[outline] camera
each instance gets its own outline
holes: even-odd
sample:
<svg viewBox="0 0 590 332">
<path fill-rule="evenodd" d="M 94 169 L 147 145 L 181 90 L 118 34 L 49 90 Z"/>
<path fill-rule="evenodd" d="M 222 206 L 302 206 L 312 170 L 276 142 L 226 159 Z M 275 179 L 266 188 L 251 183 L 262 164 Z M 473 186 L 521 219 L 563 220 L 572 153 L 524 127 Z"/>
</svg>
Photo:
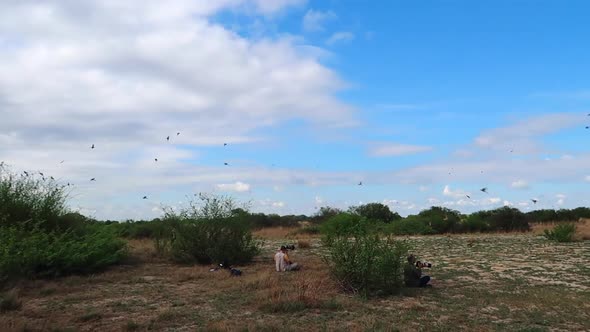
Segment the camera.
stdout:
<svg viewBox="0 0 590 332">
<path fill-rule="evenodd" d="M 291 244 L 292 245 L 284 245 L 280 247 L 283 248 L 283 247 L 287 250 L 295 250 L 295 245 Z"/>
<path fill-rule="evenodd" d="M 428 262 L 426 262 L 422 263 L 421 261 L 417 261 L 416 263 L 416 267 L 421 268 L 425 267 L 430 268 L 432 267 L 432 264 Z"/>
</svg>

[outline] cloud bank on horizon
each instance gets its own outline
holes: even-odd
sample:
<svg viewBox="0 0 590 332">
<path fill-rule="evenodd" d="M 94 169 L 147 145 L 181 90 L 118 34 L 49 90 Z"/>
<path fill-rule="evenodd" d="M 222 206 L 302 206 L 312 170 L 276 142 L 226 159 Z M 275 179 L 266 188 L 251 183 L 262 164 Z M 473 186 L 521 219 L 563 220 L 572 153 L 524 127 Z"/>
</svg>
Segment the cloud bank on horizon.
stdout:
<svg viewBox="0 0 590 332">
<path fill-rule="evenodd" d="M 198 192 L 226 193 L 251 204 L 251 210 L 284 214 L 313 214 L 320 205 L 343 207 L 370 202 L 383 202 L 404 216 L 436 204 L 468 212 L 507 205 L 532 210 L 531 198 L 539 199 L 534 208 L 590 206 L 590 131 L 583 128 L 590 124 L 590 88 L 580 79 L 589 75 L 588 48 L 577 42 L 586 32 L 570 30 L 567 24 L 560 28 L 569 33 L 560 50 L 550 47 L 551 40 L 529 39 L 529 46 L 510 42 L 511 33 L 488 29 L 485 22 L 473 29 L 490 38 L 490 45 L 474 45 L 469 34 L 437 30 L 437 24 L 455 24 L 458 32 L 469 21 L 441 22 L 441 11 L 476 12 L 468 2 L 438 9 L 386 2 L 398 13 L 329 2 L 311 3 L 301 0 L 145 1 L 45 1 L 23 1 L 0 4 L 0 158 L 14 171 L 37 170 L 74 185 L 71 197 L 71 208 L 101 219 L 153 218 L 162 214 L 161 205 L 178 206 Z M 531 25 L 504 21 L 531 34 L 543 28 L 533 8 L 515 8 L 530 13 Z M 575 71 L 565 71 L 556 57 L 566 52 Z M 489 53 L 507 46 L 513 56 L 489 57 Z M 411 18 L 435 19 L 427 26 L 412 26 Z M 546 51 L 532 63 L 522 60 L 542 49 Z M 461 61 L 452 60 L 458 49 L 471 56 Z M 574 9 L 563 17 L 575 24 Z M 479 191 L 488 186 L 490 195 Z M 565 82 L 556 89 L 555 81 Z"/>
</svg>

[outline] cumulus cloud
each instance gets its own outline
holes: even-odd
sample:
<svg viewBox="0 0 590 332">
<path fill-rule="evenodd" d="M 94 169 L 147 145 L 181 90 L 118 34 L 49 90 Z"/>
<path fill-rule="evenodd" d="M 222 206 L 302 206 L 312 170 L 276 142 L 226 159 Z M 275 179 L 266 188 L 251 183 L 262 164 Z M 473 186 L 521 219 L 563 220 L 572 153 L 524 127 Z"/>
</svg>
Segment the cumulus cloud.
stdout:
<svg viewBox="0 0 590 332">
<path fill-rule="evenodd" d="M 529 183 L 524 180 L 519 180 L 512 182 L 511 187 L 517 189 L 528 189 L 529 187 Z"/>
<path fill-rule="evenodd" d="M 326 44 L 331 45 L 335 45 L 333 44 L 348 42 L 352 41 L 355 37 L 354 33 L 348 32 L 336 32 L 330 36 L 326 42 Z"/>
<path fill-rule="evenodd" d="M 229 184 L 217 184 L 216 187 L 219 190 L 223 191 L 240 192 L 246 192 L 250 190 L 250 186 L 249 184 L 238 181 L 237 182 Z"/>
<path fill-rule="evenodd" d="M 384 144 L 378 144 L 374 146 L 369 149 L 369 154 L 372 156 L 379 157 L 396 156 L 403 155 L 412 154 L 430 151 L 433 149 L 429 146 L 409 145 L 393 143 Z"/>
<path fill-rule="evenodd" d="M 328 21 L 333 20 L 337 18 L 337 16 L 334 12 L 330 11 L 319 11 L 311 9 L 306 12 L 303 18 L 302 26 L 304 30 L 309 31 L 320 31 L 324 30 L 324 24 Z"/>
<path fill-rule="evenodd" d="M 263 178 L 263 170 L 196 166 L 200 156 L 196 148 L 203 146 L 219 146 L 225 142 L 232 144 L 252 144 L 267 139 L 259 134 L 261 129 L 277 126 L 292 120 L 333 127 L 354 122 L 354 109 L 338 100 L 335 94 L 346 86 L 335 72 L 323 65 L 317 55 L 299 39 L 287 37 L 248 39 L 211 20 L 211 16 L 225 10 L 244 13 L 247 18 L 273 14 L 304 2 L 297 0 L 154 1 L 45 1 L 28 1 L 0 4 L 0 50 L 3 56 L 0 71 L 0 156 L 17 170 L 42 168 L 57 177 L 76 184 L 84 205 L 92 206 L 110 193 L 125 191 L 134 197 L 175 186 L 179 189 L 204 189 L 222 183 L 223 188 L 244 188 L 232 182 L 241 172 L 246 180 Z M 288 172 L 275 172 L 281 183 L 290 183 L 295 175 Z M 97 182 L 88 183 L 93 176 Z"/>
</svg>

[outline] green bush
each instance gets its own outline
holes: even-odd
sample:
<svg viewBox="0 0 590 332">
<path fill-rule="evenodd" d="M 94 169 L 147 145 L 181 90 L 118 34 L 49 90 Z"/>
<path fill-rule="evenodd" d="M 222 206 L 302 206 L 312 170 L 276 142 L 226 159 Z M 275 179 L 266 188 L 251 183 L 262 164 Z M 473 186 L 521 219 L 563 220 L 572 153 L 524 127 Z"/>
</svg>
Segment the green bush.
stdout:
<svg viewBox="0 0 590 332">
<path fill-rule="evenodd" d="M 48 232 L 39 228 L 31 230 L 24 229 L 20 227 L 13 226 L 0 228 L 0 278 L 37 277 L 35 276 L 48 277 L 59 276 L 74 273 L 86 273 L 98 271 L 109 265 L 119 262 L 126 254 L 125 242 L 116 238 L 112 233 L 101 227 L 90 227 L 85 234 L 79 235 L 73 231 L 59 232 Z"/>
<path fill-rule="evenodd" d="M 390 237 L 382 238 L 377 234 L 368 231 L 361 226 L 356 228 L 349 236 L 336 236 L 324 243 L 327 249 L 327 253 L 324 258 L 333 275 L 346 290 L 358 292 L 364 296 L 392 294 L 401 288 L 403 284 L 403 266 L 409 249 L 404 242 L 397 241 Z"/>
<path fill-rule="evenodd" d="M 64 220 L 63 216 L 67 213 L 66 204 L 66 198 L 67 194 L 64 187 L 57 184 L 54 180 L 32 173 L 17 175 L 10 172 L 3 164 L 0 168 L 0 226 L 13 226 L 17 225 L 28 228 L 39 227 L 49 231 L 56 230 L 64 230 L 73 226 L 66 224 L 68 220 Z"/>
<path fill-rule="evenodd" d="M 574 237 L 576 230 L 576 225 L 572 223 L 563 223 L 557 225 L 551 230 L 544 230 L 544 236 L 548 239 L 553 241 L 562 242 L 570 242 L 574 241 Z"/>
<path fill-rule="evenodd" d="M 428 220 L 424 218 L 419 216 L 411 215 L 402 220 L 394 222 L 389 225 L 388 226 L 385 231 L 390 234 L 399 235 L 423 235 L 434 234 L 434 230 L 430 226 Z"/>
<path fill-rule="evenodd" d="M 189 208 L 176 213 L 172 211 L 167 212 L 162 224 L 162 228 L 157 231 L 157 236 L 155 236 L 156 248 L 161 254 L 170 254 L 175 261 L 185 263 L 196 262 L 202 264 L 209 264 L 213 262 L 226 262 L 230 264 L 236 264 L 250 262 L 260 251 L 260 245 L 253 237 L 249 222 L 243 219 L 241 213 L 236 215 L 231 211 L 236 211 L 232 199 L 222 197 L 201 195 L 202 205 L 191 202 Z"/>
</svg>

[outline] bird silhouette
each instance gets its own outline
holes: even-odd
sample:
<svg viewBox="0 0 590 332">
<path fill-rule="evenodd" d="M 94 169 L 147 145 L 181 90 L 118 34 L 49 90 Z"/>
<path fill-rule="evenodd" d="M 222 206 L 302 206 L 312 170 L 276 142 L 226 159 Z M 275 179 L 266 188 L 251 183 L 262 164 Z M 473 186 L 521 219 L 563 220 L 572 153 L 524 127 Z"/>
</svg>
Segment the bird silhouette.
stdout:
<svg viewBox="0 0 590 332">
<path fill-rule="evenodd" d="M 154 159 L 156 163 L 158 160 L 156 157 L 155 159 Z"/>
<path fill-rule="evenodd" d="M 94 143 L 93 145 L 92 143 L 91 149 L 94 149 L 95 147 Z"/>
<path fill-rule="evenodd" d="M 228 166 L 229 164 L 226 162 L 224 162 L 224 165 Z"/>
<path fill-rule="evenodd" d="M 469 199 L 470 199 L 472 198 L 468 195 L 465 196 Z"/>
<path fill-rule="evenodd" d="M 44 174 L 41 172 L 38 173 L 43 177 L 44 177 Z"/>
<path fill-rule="evenodd" d="M 535 204 L 539 201 L 535 199 L 531 199 L 531 201 Z"/>
<path fill-rule="evenodd" d="M 91 178 L 90 181 L 96 181 L 96 179 L 95 178 Z"/>
<path fill-rule="evenodd" d="M 143 196 L 144 201 L 146 199 L 148 199 L 147 196 Z"/>
<path fill-rule="evenodd" d="M 362 181 L 361 181 L 357 184 L 360 186 L 362 186 Z"/>
<path fill-rule="evenodd" d="M 180 135 L 180 132 L 177 132 L 177 136 Z"/>
<path fill-rule="evenodd" d="M 225 146 L 227 146 L 227 143 L 222 144 Z"/>
<path fill-rule="evenodd" d="M 487 187 L 483 187 L 485 188 L 482 188 L 479 190 L 487 194 L 488 192 L 487 191 Z"/>
<path fill-rule="evenodd" d="M 586 126 L 585 129 L 590 129 L 590 126 Z"/>
<path fill-rule="evenodd" d="M 52 180 L 55 180 L 53 176 L 50 176 L 51 181 Z"/>
<path fill-rule="evenodd" d="M 59 163 L 61 164 L 64 163 L 65 160 L 63 160 Z"/>
<path fill-rule="evenodd" d="M 166 140 L 169 141 L 170 137 L 171 136 L 167 136 Z"/>
<path fill-rule="evenodd" d="M 23 171 L 23 173 L 26 175 L 24 176 L 29 176 L 29 173 L 27 171 Z"/>
</svg>

